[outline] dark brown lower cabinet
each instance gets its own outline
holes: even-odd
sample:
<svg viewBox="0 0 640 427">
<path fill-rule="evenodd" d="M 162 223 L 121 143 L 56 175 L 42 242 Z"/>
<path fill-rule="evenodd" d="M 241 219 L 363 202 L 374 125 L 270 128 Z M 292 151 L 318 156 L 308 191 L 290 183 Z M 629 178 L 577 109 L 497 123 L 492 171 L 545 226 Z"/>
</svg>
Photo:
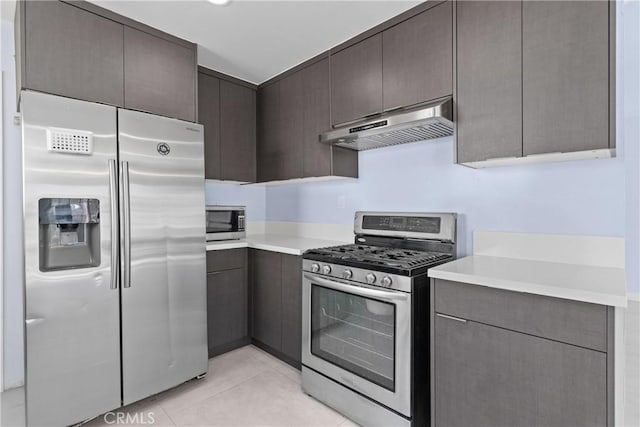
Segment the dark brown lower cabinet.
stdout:
<svg viewBox="0 0 640 427">
<path fill-rule="evenodd" d="M 209 358 L 245 345 L 250 342 L 248 330 L 248 304 L 247 249 L 230 249 L 232 250 L 213 251 L 207 252 L 207 296 L 208 340 Z"/>
<path fill-rule="evenodd" d="M 252 276 L 252 283 L 251 288 L 252 298 L 251 335 L 253 343 L 293 366 L 299 369 L 301 365 L 302 301 L 302 258 L 298 256 L 252 249 L 250 253 Z"/>
<path fill-rule="evenodd" d="M 282 321 L 281 298 L 281 254 L 274 252 L 259 250 L 251 250 L 252 258 L 252 338 L 277 350 L 281 349 L 281 325 Z"/>
<path fill-rule="evenodd" d="M 611 349 L 599 351 L 523 332 L 516 325 L 513 330 L 438 312 L 438 297 L 436 296 L 433 335 L 433 378 L 432 414 L 436 426 L 447 427 L 545 426 L 611 426 L 610 384 L 612 376 Z M 452 282 L 436 281 L 435 290 L 436 295 L 448 285 L 464 286 Z M 503 291 L 524 299 L 529 298 L 536 304 L 534 295 Z M 470 285 L 463 285 L 470 288 L 491 289 Z M 454 301 L 447 301 L 447 307 L 452 307 Z M 445 311 L 445 304 L 440 304 L 440 308 Z"/>
<path fill-rule="evenodd" d="M 282 352 L 294 361 L 301 363 L 302 310 L 302 280 L 301 276 L 302 268 L 302 258 L 299 256 L 287 255 L 282 254 L 282 287 L 281 291 L 282 299 Z"/>
</svg>

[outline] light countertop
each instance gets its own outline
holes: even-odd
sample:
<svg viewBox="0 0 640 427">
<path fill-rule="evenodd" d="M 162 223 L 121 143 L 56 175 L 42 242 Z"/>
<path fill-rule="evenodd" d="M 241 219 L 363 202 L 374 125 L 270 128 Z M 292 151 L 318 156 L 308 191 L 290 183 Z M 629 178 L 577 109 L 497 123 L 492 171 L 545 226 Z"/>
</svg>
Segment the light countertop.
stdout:
<svg viewBox="0 0 640 427">
<path fill-rule="evenodd" d="M 245 247 L 289 254 L 294 255 L 302 255 L 306 250 L 316 248 L 333 246 L 351 243 L 353 241 L 345 241 L 327 240 L 296 236 L 272 234 L 258 234 L 254 235 L 250 235 L 245 239 L 239 240 L 212 242 L 207 242 L 206 250 L 219 250 Z"/>
<path fill-rule="evenodd" d="M 495 288 L 561 298 L 618 307 L 627 307 L 627 289 L 624 269 L 620 268 L 512 258 L 481 255 L 475 255 L 463 258 L 429 269 L 429 277 L 480 285 Z"/>
</svg>

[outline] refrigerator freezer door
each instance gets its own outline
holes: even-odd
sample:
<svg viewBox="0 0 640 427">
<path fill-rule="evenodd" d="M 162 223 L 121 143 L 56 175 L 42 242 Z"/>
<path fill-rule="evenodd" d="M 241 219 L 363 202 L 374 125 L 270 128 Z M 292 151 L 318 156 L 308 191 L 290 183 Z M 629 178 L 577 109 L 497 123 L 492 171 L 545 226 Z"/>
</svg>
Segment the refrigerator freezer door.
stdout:
<svg viewBox="0 0 640 427">
<path fill-rule="evenodd" d="M 120 160 L 124 186 L 128 177 L 128 187 L 121 191 L 122 269 L 122 328 L 123 402 L 128 404 L 177 385 L 207 371 L 205 224 L 204 171 L 203 156 L 203 129 L 200 125 L 127 110 L 118 110 Z"/>
<path fill-rule="evenodd" d="M 117 151 L 116 108 L 28 91 L 22 93 L 23 183 L 25 254 L 26 405 L 28 426 L 70 425 L 118 407 L 121 402 L 119 326 L 119 289 L 113 289 L 113 274 L 119 266 L 112 264 L 112 251 L 111 226 L 117 216 L 117 207 L 112 205 L 112 193 L 118 190 L 110 184 L 110 161 L 115 162 Z"/>
</svg>

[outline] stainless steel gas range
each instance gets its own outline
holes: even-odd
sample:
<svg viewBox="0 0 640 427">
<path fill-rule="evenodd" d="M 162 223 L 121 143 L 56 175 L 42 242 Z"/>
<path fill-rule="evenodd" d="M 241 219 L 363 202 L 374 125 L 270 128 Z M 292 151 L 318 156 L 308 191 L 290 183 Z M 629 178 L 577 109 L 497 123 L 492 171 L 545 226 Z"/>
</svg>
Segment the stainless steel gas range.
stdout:
<svg viewBox="0 0 640 427">
<path fill-rule="evenodd" d="M 430 391 L 429 350 L 430 287 L 427 272 L 428 268 L 453 260 L 456 253 L 456 215 L 451 213 L 407 213 L 357 212 L 355 218 L 355 244 L 308 250 L 303 257 L 302 387 L 305 392 L 332 407 L 360 424 L 370 426 L 420 426 L 429 424 L 429 395 Z"/>
</svg>

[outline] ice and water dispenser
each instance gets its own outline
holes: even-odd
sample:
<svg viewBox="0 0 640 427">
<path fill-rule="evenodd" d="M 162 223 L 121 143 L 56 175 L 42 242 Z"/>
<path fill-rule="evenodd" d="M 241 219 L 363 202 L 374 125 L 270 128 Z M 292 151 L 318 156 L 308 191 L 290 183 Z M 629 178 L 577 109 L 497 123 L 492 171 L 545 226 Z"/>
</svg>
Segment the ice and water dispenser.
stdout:
<svg viewBox="0 0 640 427">
<path fill-rule="evenodd" d="M 95 199 L 61 198 L 44 198 L 39 200 L 39 265 L 42 272 L 50 271 L 94 267 L 100 265 L 100 207 L 99 200 Z"/>
</svg>

